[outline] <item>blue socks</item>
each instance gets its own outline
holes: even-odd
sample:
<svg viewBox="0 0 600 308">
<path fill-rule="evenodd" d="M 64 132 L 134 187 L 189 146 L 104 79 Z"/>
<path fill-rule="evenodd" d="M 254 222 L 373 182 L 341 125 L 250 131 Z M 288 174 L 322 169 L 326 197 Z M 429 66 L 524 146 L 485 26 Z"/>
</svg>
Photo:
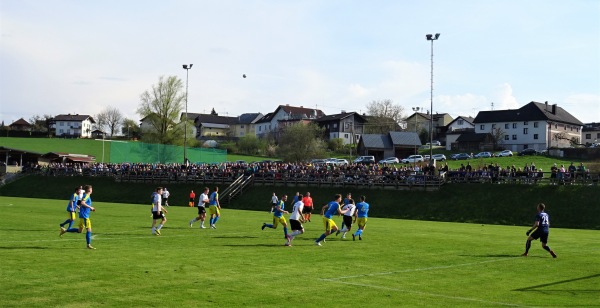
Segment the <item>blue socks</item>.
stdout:
<svg viewBox="0 0 600 308">
<path fill-rule="evenodd" d="M 273 224 L 265 224 L 266 227 L 270 228 L 274 228 Z"/>
<path fill-rule="evenodd" d="M 91 243 L 92 232 L 88 231 L 86 233 L 86 241 L 89 246 Z"/>
<path fill-rule="evenodd" d="M 219 219 L 220 216 L 216 216 L 214 219 L 212 224 L 215 225 L 213 224 L 217 224 L 216 223 Z"/>
<path fill-rule="evenodd" d="M 316 241 L 316 242 L 320 242 L 324 240 L 326 236 L 326 235 L 324 232 Z"/>
<path fill-rule="evenodd" d="M 288 230 L 287 227 L 285 227 L 283 228 L 284 234 L 287 238 L 288 234 Z"/>
<path fill-rule="evenodd" d="M 361 236 L 363 232 L 363 230 L 359 229 L 353 234 L 356 236 Z"/>
</svg>

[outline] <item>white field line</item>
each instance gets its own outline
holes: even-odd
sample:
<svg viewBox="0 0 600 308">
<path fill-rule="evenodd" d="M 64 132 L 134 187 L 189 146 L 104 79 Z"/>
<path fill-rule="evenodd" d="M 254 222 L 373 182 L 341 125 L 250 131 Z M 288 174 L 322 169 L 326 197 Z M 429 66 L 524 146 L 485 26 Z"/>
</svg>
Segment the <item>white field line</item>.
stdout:
<svg viewBox="0 0 600 308">
<path fill-rule="evenodd" d="M 357 283 L 340 281 L 333 279 L 330 280 L 339 283 L 349 285 L 379 289 L 399 292 L 406 293 L 410 293 L 419 295 L 423 296 L 444 298 L 453 300 L 464 301 L 476 302 L 488 305 L 496 305 L 518 307 L 531 307 L 516 304 L 500 302 L 488 301 L 480 299 L 464 297 L 443 295 L 443 294 L 430 293 L 418 291 L 406 290 L 397 288 L 393 288 L 366 284 Z"/>
<path fill-rule="evenodd" d="M 504 258 L 484 261 L 467 263 L 450 265 L 442 266 L 437 266 L 421 268 L 401 270 L 399 271 L 384 272 L 363 274 L 348 276 L 339 277 L 333 278 L 321 278 L 321 280 L 328 281 L 333 281 L 345 279 L 374 276 L 391 275 L 395 274 L 413 272 L 434 270 L 441 269 L 445 269 L 459 267 L 475 265 L 481 264 L 490 263 L 515 259 L 513 256 L 509 258 Z"/>
<path fill-rule="evenodd" d="M 458 264 L 443 266 L 437 266 L 396 271 L 375 273 L 357 275 L 331 278 L 321 278 L 322 281 L 329 281 L 349 285 L 372 288 L 394 291 L 408 293 L 416 294 L 424 296 L 446 298 L 455 300 L 477 302 L 485 304 L 490 304 L 506 306 L 523 307 L 529 307 L 516 304 L 490 301 L 474 298 L 451 296 L 441 294 L 416 291 L 367 284 L 343 281 L 342 279 L 358 278 L 363 277 L 370 277 L 403 273 L 444 269 L 468 266 L 483 264 L 516 259 L 512 257 L 510 258 L 505 258 L 476 262 Z"/>
</svg>

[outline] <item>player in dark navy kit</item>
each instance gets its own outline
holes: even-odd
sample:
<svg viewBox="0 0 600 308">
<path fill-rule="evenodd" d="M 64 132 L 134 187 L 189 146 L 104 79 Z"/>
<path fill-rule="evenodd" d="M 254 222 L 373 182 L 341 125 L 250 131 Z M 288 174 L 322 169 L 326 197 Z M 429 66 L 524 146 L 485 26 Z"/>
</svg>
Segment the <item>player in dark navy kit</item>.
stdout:
<svg viewBox="0 0 600 308">
<path fill-rule="evenodd" d="M 543 248 L 551 254 L 554 259 L 558 256 L 550 248 L 547 244 L 549 233 L 549 215 L 544 211 L 546 206 L 542 203 L 537 205 L 537 209 L 538 213 L 535 218 L 536 220 L 531 229 L 526 232 L 526 234 L 528 237 L 526 243 L 526 249 L 522 256 L 528 256 L 528 253 L 531 246 L 531 241 L 539 238 Z"/>
</svg>

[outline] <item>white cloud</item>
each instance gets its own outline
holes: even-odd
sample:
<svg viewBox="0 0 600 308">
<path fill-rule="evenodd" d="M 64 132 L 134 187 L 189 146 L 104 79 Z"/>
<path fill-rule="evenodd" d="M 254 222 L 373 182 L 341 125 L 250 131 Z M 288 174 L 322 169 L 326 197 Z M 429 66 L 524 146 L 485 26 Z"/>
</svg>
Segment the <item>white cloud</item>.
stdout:
<svg viewBox="0 0 600 308">
<path fill-rule="evenodd" d="M 517 109 L 521 107 L 517 100 L 513 94 L 513 90 L 511 85 L 507 83 L 502 84 L 497 86 L 492 95 L 493 100 L 494 104 L 494 109 L 502 110 L 505 109 Z"/>
</svg>

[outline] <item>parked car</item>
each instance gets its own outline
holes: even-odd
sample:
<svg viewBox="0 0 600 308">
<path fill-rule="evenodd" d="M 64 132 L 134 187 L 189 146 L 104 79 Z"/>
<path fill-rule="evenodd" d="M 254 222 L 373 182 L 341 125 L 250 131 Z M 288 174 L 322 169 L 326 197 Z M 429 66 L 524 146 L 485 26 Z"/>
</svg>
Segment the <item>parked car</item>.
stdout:
<svg viewBox="0 0 600 308">
<path fill-rule="evenodd" d="M 521 156 L 530 155 L 537 155 L 540 153 L 537 150 L 530 148 L 526 149 L 525 149 L 518 153 L 520 154 L 517 155 Z"/>
<path fill-rule="evenodd" d="M 338 165 L 347 165 L 350 163 L 345 159 L 335 159 L 335 163 L 334 161 L 333 164 Z"/>
<path fill-rule="evenodd" d="M 379 161 L 379 164 L 395 164 L 399 163 L 399 159 L 396 157 L 390 157 L 383 159 Z"/>
<path fill-rule="evenodd" d="M 456 154 L 451 154 L 450 157 L 450 159 L 455 160 L 456 158 L 459 154 L 460 153 L 454 153 Z"/>
<path fill-rule="evenodd" d="M 429 161 L 430 159 L 430 155 L 424 155 L 424 160 Z"/>
<path fill-rule="evenodd" d="M 446 160 L 446 156 L 443 154 L 435 154 L 432 156 L 434 160 L 439 161 L 444 161 Z"/>
<path fill-rule="evenodd" d="M 311 164 L 315 165 L 324 164 L 328 161 L 324 159 L 313 159 L 312 161 L 311 159 Z"/>
<path fill-rule="evenodd" d="M 454 157 L 454 160 L 465 160 L 473 158 L 468 154 L 466 153 L 460 153 L 458 154 Z"/>
<path fill-rule="evenodd" d="M 508 157 L 513 156 L 513 155 L 512 151 L 508 150 L 504 150 L 504 151 L 499 152 L 494 155 L 497 157 Z"/>
<path fill-rule="evenodd" d="M 434 140 L 430 143 L 434 146 L 441 146 L 441 143 L 439 141 L 435 140 Z M 428 148 L 430 144 L 428 141 L 425 145 L 426 145 Z"/>
<path fill-rule="evenodd" d="M 359 163 L 368 164 L 375 163 L 375 159 L 374 156 L 359 156 L 358 158 L 354 160 L 354 163 Z"/>
<path fill-rule="evenodd" d="M 477 154 L 473 157 L 478 158 L 488 158 L 492 157 L 492 154 L 489 152 L 481 152 Z"/>
<path fill-rule="evenodd" d="M 401 162 L 405 164 L 409 163 L 422 162 L 424 161 L 424 159 L 422 155 L 410 155 L 410 156 L 401 160 Z"/>
</svg>

